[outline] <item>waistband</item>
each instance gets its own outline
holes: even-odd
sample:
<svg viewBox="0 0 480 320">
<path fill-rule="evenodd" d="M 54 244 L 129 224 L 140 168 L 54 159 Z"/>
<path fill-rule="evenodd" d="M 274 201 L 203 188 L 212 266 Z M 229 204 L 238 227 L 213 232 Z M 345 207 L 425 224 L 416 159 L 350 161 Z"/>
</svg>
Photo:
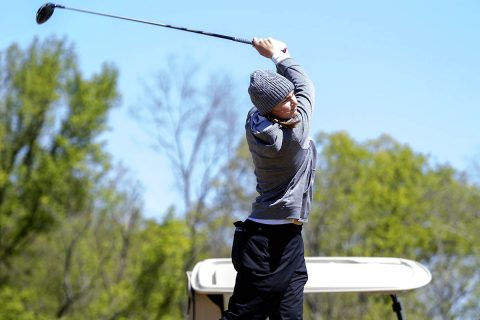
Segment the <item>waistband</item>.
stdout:
<svg viewBox="0 0 480 320">
<path fill-rule="evenodd" d="M 301 232 L 303 227 L 304 226 L 292 223 L 281 224 L 275 225 L 258 223 L 248 219 L 244 221 L 238 221 L 233 224 L 238 228 L 244 228 L 249 231 L 272 232 Z"/>
</svg>

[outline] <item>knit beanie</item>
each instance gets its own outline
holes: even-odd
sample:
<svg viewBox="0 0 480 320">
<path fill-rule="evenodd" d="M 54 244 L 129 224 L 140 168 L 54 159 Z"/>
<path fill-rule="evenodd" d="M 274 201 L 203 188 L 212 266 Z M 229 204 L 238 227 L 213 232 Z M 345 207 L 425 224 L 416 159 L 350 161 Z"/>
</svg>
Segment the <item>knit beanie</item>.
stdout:
<svg viewBox="0 0 480 320">
<path fill-rule="evenodd" d="M 268 70 L 257 70 L 252 73 L 250 77 L 250 84 L 248 90 L 252 103 L 254 104 L 259 111 L 261 115 L 266 115 L 271 112 L 273 108 L 287 96 L 290 92 L 294 90 L 294 86 L 293 83 L 283 76 L 275 72 Z"/>
</svg>

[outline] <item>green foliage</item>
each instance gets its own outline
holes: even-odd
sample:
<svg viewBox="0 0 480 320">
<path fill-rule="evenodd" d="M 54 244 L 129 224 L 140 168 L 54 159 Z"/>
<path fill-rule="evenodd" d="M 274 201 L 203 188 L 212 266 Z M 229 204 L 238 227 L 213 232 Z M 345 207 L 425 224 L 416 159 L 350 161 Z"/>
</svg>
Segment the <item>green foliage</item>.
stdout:
<svg viewBox="0 0 480 320">
<path fill-rule="evenodd" d="M 139 271 L 135 278 L 131 300 L 127 313 L 137 319 L 180 319 L 183 314 L 183 303 L 186 293 L 186 275 L 184 267 L 190 247 L 190 243 L 187 224 L 178 220 L 167 220 L 161 226 L 152 221 L 147 221 L 145 228 L 139 235 Z"/>
<path fill-rule="evenodd" d="M 425 203 L 421 200 L 423 184 L 421 177 L 426 165 L 426 159 L 420 155 L 416 155 L 407 147 L 402 146 L 385 136 L 364 146 L 356 144 L 343 132 L 320 141 L 322 153 L 320 159 L 314 208 L 311 225 L 320 228 L 314 235 L 323 234 L 327 240 L 329 236 L 344 240 L 325 243 L 321 243 L 312 239 L 310 248 L 315 255 L 337 255 L 400 256 L 418 258 L 416 248 L 420 247 L 422 241 L 426 241 L 422 226 L 418 224 L 419 218 L 425 211 Z"/>
<path fill-rule="evenodd" d="M 135 193 L 130 189 L 128 193 L 120 192 L 123 185 L 128 185 L 128 181 L 121 179 L 110 185 L 100 184 L 96 206 L 91 212 L 70 217 L 53 231 L 37 236 L 33 242 L 12 260 L 17 267 L 11 272 L 12 278 L 10 282 L 14 287 L 29 292 L 32 298 L 24 304 L 26 312 L 70 319 L 180 319 L 185 309 L 184 303 L 186 298 L 186 276 L 183 268 L 190 247 L 187 225 L 182 221 L 172 217 L 161 223 L 150 221 L 142 222 Z"/>
<path fill-rule="evenodd" d="M 103 152 L 97 138 L 105 130 L 106 116 L 115 103 L 118 95 L 116 89 L 117 71 L 111 67 L 104 66 L 101 73 L 95 75 L 89 80 L 84 79 L 77 67 L 76 56 L 64 40 L 50 39 L 41 44 L 37 39 L 24 52 L 15 44 L 8 48 L 1 61 L 0 98 L 0 273 L 0 283 L 6 279 L 11 259 L 27 245 L 36 234 L 53 230 L 66 216 L 75 215 L 88 209 L 92 200 L 92 187 L 107 168 L 107 155 Z"/>
<path fill-rule="evenodd" d="M 37 314 L 29 310 L 28 306 L 29 302 L 33 301 L 34 297 L 30 292 L 26 290 L 20 291 L 14 288 L 8 287 L 2 287 L 0 290 L 0 319 L 5 320 L 42 320 L 53 319 L 48 317 Z"/>
<path fill-rule="evenodd" d="M 455 319 L 473 311 L 468 301 L 479 298 L 472 295 L 473 289 L 478 288 L 480 279 L 476 275 L 480 260 L 473 253 L 478 250 L 479 236 L 473 231 L 478 225 L 478 219 L 472 222 L 472 217 L 479 212 L 480 190 L 447 166 L 432 167 L 425 156 L 415 153 L 407 146 L 402 145 L 387 136 L 361 144 L 354 141 L 345 133 L 340 132 L 332 135 L 321 134 L 318 140 L 320 152 L 313 209 L 305 234 L 308 254 L 314 256 L 375 256 L 398 257 L 419 261 L 428 266 L 433 274 L 433 283 L 416 294 L 408 293 L 404 298 L 408 305 L 412 305 L 414 314 L 421 318 Z M 332 295 L 326 302 L 312 296 L 308 302 L 313 319 L 335 318 L 341 315 L 347 318 L 362 314 L 362 319 L 386 319 L 380 308 L 381 299 L 361 299 L 350 295 L 338 296 Z"/>
<path fill-rule="evenodd" d="M 137 186 L 119 169 L 112 170 L 109 157 L 98 137 L 105 131 L 108 113 L 119 97 L 116 87 L 117 72 L 113 67 L 103 66 L 100 72 L 86 80 L 79 71 L 74 51 L 65 41 L 52 38 L 41 43 L 37 39 L 24 51 L 14 44 L 0 58 L 0 300 L 0 319 L 49 319 L 54 318 L 83 319 L 180 319 L 185 308 L 186 292 L 186 277 L 184 267 L 191 247 L 186 222 L 171 217 L 160 223 L 142 220 L 141 201 Z"/>
</svg>

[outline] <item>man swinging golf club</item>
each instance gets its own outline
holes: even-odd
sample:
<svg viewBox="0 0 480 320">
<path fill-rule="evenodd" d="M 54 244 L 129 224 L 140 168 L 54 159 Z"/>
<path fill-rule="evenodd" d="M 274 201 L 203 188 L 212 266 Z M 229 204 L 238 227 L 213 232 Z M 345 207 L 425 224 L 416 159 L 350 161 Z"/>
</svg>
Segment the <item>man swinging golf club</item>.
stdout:
<svg viewBox="0 0 480 320">
<path fill-rule="evenodd" d="M 312 190 L 315 171 L 316 153 L 315 146 L 309 135 L 310 125 L 314 103 L 314 85 L 295 60 L 291 58 L 285 44 L 272 38 L 264 39 L 253 38 L 253 47 L 263 56 L 270 59 L 275 63 L 277 71 L 256 71 L 251 74 L 248 92 L 254 106 L 248 113 L 245 127 L 247 140 L 255 168 L 258 196 L 253 204 L 251 213 L 245 221 L 237 221 L 232 248 L 232 262 L 237 272 L 237 276 L 233 294 L 222 319 L 226 320 L 239 319 L 255 320 L 260 319 L 303 319 L 303 290 L 308 278 L 304 255 L 304 248 L 302 236 L 302 224 L 308 220 L 312 196 Z"/>
<path fill-rule="evenodd" d="M 310 210 L 316 158 L 315 145 L 309 136 L 310 124 L 314 103 L 314 88 L 312 82 L 301 68 L 290 56 L 285 44 L 272 38 L 249 40 L 164 24 L 73 8 L 47 2 L 37 10 L 36 22 L 41 25 L 50 19 L 56 8 L 103 16 L 196 33 L 253 45 L 261 55 L 272 60 L 276 64 L 277 72 L 267 71 L 256 71 L 251 74 L 248 91 L 254 106 L 248 113 L 245 127 L 247 140 L 255 168 L 258 196 L 252 206 L 252 212 L 244 222 L 239 221 L 235 223 L 236 228 L 232 248 L 232 261 L 237 273 L 236 284 L 227 310 L 222 319 L 239 319 L 252 320 L 303 319 L 303 289 L 308 278 L 304 255 L 302 233 L 302 224 L 307 221 Z"/>
</svg>

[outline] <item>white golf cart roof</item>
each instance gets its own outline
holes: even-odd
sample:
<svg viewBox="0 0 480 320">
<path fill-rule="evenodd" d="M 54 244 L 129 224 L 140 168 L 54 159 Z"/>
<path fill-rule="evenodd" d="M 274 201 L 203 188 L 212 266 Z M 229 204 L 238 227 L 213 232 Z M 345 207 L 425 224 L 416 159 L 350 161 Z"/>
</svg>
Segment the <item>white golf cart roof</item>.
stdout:
<svg viewBox="0 0 480 320">
<path fill-rule="evenodd" d="M 396 258 L 352 257 L 305 257 L 309 278 L 304 289 L 304 293 L 325 292 L 381 292 L 389 294 L 415 289 L 427 285 L 431 280 L 431 275 L 428 269 L 419 263 L 411 260 Z M 207 259 L 196 264 L 191 275 L 191 286 L 197 293 L 232 293 L 235 282 L 236 273 L 230 259 Z"/>
</svg>

